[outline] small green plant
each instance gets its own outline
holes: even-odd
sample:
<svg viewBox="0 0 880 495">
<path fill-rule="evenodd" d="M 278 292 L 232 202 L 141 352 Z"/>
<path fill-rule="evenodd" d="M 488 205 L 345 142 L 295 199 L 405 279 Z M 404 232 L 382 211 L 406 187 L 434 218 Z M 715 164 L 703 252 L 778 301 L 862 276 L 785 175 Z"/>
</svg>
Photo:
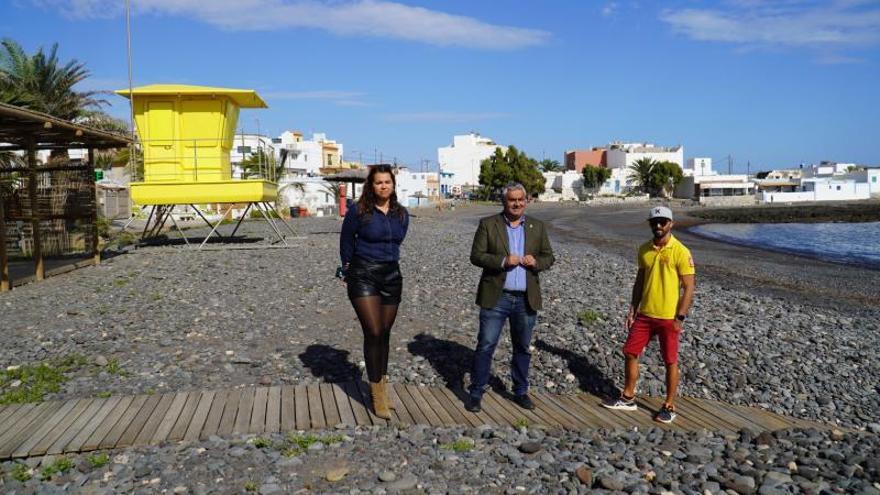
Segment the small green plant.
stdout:
<svg viewBox="0 0 880 495">
<path fill-rule="evenodd" d="M 122 277 L 121 278 L 117 278 L 113 280 L 112 285 L 118 288 L 125 286 L 129 282 L 128 278 Z"/>
<path fill-rule="evenodd" d="M 73 461 L 66 457 L 60 457 L 53 463 L 42 468 L 40 477 L 44 480 L 48 480 L 58 474 L 63 474 L 72 469 L 74 465 Z"/>
<path fill-rule="evenodd" d="M 148 395 L 155 395 L 156 391 L 156 389 L 151 387 L 147 389 L 146 388 L 145 394 Z"/>
<path fill-rule="evenodd" d="M 528 428 L 530 423 L 528 419 L 526 418 L 519 418 L 514 422 L 514 426 L 518 429 L 524 428 Z"/>
<path fill-rule="evenodd" d="M 261 449 L 268 448 L 272 446 L 272 442 L 268 439 L 260 437 L 257 437 L 253 439 L 253 445 L 257 448 Z"/>
<path fill-rule="evenodd" d="M 94 455 L 89 455 L 87 458 L 88 463 L 94 468 L 100 468 L 106 465 L 109 461 L 109 455 L 105 453 Z"/>
<path fill-rule="evenodd" d="M 468 438 L 461 438 L 452 443 L 444 444 L 440 447 L 446 450 L 451 450 L 458 453 L 467 452 L 471 450 L 476 446 L 473 440 Z"/>
<path fill-rule="evenodd" d="M 153 301 L 158 301 L 162 300 L 163 297 L 161 293 L 157 292 L 153 292 L 150 296 Z"/>
<path fill-rule="evenodd" d="M 62 383 L 68 380 L 66 374 L 81 368 L 87 364 L 88 360 L 83 356 L 74 354 L 58 359 L 42 362 L 35 365 L 26 365 L 0 372 L 0 405 L 34 402 L 41 402 L 46 394 L 58 392 Z"/>
<path fill-rule="evenodd" d="M 247 492 L 255 492 L 258 490 L 258 486 L 256 482 L 252 481 L 245 482 L 244 489 Z"/>
<path fill-rule="evenodd" d="M 299 455 L 306 451 L 312 445 L 318 443 L 322 443 L 326 445 L 331 445 L 342 442 L 344 437 L 339 434 L 332 434 L 319 437 L 311 434 L 303 434 L 291 433 L 286 436 L 287 445 L 279 445 L 281 454 L 287 457 L 291 457 Z"/>
<path fill-rule="evenodd" d="M 579 323 L 583 326 L 590 326 L 601 318 L 601 315 L 597 312 L 593 310 L 585 310 L 580 312 L 577 316 Z"/>
<path fill-rule="evenodd" d="M 15 480 L 24 483 L 32 478 L 32 470 L 26 465 L 22 463 L 16 463 L 12 469 L 10 473 L 11 477 Z"/>
<path fill-rule="evenodd" d="M 103 391 L 95 394 L 95 397 L 100 398 L 108 398 L 112 396 L 112 393 L 108 391 Z"/>
<path fill-rule="evenodd" d="M 126 374 L 122 369 L 117 358 L 110 358 L 105 368 L 108 373 L 115 375 L 121 376 L 125 376 Z"/>
</svg>

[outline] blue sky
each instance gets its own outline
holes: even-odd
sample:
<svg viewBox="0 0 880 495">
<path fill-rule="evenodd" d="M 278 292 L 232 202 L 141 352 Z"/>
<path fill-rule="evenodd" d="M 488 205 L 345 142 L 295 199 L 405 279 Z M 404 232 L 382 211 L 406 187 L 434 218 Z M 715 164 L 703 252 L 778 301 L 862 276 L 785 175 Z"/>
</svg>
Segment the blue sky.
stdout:
<svg viewBox="0 0 880 495">
<path fill-rule="evenodd" d="M 276 135 L 287 129 L 323 133 L 344 143 L 348 159 L 372 160 L 375 153 L 419 168 L 422 158 L 436 162 L 436 148 L 450 144 L 452 135 L 475 130 L 503 144 L 514 144 L 534 157 L 561 160 L 564 150 L 602 145 L 613 140 L 685 145 L 686 157 L 709 156 L 724 170 L 731 154 L 735 170 L 778 168 L 826 160 L 880 165 L 880 0 L 613 1 L 426 1 L 332 0 L 132 0 L 134 84 L 177 83 L 257 89 L 271 108 L 243 112 L 239 124 L 247 131 Z M 84 61 L 93 75 L 83 89 L 117 89 L 128 85 L 122 0 L 5 0 L 0 3 L 0 36 L 17 40 L 28 52 L 59 42 L 61 59 Z M 113 115 L 127 116 L 127 100 L 108 95 Z"/>
</svg>

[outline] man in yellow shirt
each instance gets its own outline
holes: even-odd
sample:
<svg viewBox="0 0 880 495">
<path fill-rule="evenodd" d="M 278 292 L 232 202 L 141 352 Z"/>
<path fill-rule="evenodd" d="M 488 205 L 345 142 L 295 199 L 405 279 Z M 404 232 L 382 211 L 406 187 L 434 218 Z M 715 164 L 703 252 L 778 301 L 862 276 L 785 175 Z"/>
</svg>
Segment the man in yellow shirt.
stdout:
<svg viewBox="0 0 880 495">
<path fill-rule="evenodd" d="M 603 403 L 606 408 L 624 410 L 636 410 L 635 391 L 639 368 L 638 358 L 653 336 L 657 335 L 666 368 L 666 400 L 654 420 L 670 424 L 675 418 L 674 400 L 679 380 L 678 357 L 679 337 L 692 302 L 695 286 L 695 271 L 693 259 L 689 250 L 670 233 L 674 225 L 672 211 L 665 206 L 651 208 L 648 221 L 654 238 L 640 246 L 638 254 L 638 272 L 632 291 L 632 298 L 625 324 L 628 335 L 623 351 L 626 360 L 624 388 L 619 398 Z"/>
</svg>

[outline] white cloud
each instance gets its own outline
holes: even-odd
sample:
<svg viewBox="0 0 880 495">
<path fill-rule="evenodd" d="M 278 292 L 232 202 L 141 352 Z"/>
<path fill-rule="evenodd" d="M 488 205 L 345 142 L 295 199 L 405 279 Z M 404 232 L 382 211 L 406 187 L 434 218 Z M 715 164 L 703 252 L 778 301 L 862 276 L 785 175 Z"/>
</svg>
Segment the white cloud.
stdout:
<svg viewBox="0 0 880 495">
<path fill-rule="evenodd" d="M 732 43 L 748 48 L 804 48 L 826 52 L 824 58 L 831 51 L 872 46 L 880 43 L 880 8 L 876 1 L 854 0 L 836 0 L 829 3 L 812 0 L 728 0 L 726 8 L 666 10 L 659 17 L 676 31 L 696 40 Z M 855 60 L 848 57 L 832 57 L 841 60 Z"/>
<path fill-rule="evenodd" d="M 464 123 L 510 117 L 511 115 L 507 113 L 489 112 L 460 112 L 443 111 L 439 112 L 425 112 L 403 113 L 390 114 L 385 116 L 386 120 L 391 122 L 434 123 Z"/>
<path fill-rule="evenodd" d="M 473 18 L 383 0 L 325 1 L 307 0 L 132 0 L 134 12 L 191 17 L 223 29 L 245 31 L 277 30 L 291 28 L 311 28 L 325 30 L 341 36 L 365 36 L 406 40 L 441 46 L 456 46 L 494 50 L 516 49 L 543 44 L 549 40 L 551 33 L 541 30 L 489 24 Z M 118 0 L 31 0 L 36 4 L 74 18 L 117 17 L 122 11 L 122 2 Z"/>
<path fill-rule="evenodd" d="M 604 17 L 609 17 L 615 14 L 618 10 L 618 6 L 617 2 L 609 2 L 602 8 L 601 12 Z"/>
</svg>

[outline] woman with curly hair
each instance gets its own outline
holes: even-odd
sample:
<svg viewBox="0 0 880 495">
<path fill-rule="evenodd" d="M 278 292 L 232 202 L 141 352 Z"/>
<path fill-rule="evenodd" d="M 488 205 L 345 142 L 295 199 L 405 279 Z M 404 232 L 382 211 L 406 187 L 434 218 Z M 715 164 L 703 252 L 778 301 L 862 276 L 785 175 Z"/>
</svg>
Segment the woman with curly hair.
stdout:
<svg viewBox="0 0 880 495">
<path fill-rule="evenodd" d="M 378 417 L 389 419 L 392 406 L 386 390 L 389 353 L 390 332 L 396 317 L 402 291 L 402 278 L 399 267 L 400 247 L 406 235 L 409 223 L 409 213 L 398 201 L 395 189 L 396 183 L 393 169 L 388 165 L 377 165 L 371 167 L 362 193 L 356 205 L 348 211 L 343 222 L 340 239 L 340 254 L 344 278 L 347 284 L 347 293 L 362 327 L 364 338 L 364 358 L 371 391 L 374 412 Z"/>
</svg>

